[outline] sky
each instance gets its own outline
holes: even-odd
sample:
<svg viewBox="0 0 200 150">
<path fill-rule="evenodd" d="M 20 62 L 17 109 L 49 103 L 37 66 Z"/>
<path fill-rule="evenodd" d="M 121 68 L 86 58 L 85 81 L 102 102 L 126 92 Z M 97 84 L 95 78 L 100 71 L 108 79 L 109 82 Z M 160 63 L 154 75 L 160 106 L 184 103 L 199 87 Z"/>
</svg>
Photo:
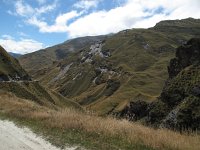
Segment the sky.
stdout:
<svg viewBox="0 0 200 150">
<path fill-rule="evenodd" d="M 200 0 L 0 0 L 0 16 L 1 20 L 0 27 L 0 45 L 4 47 L 7 51 L 17 53 L 24 54 L 32 52 L 61 43 L 67 40 L 78 37 L 87 36 L 103 35 L 105 34 L 116 33 L 122 30 L 134 28 L 146 28 L 153 27 L 158 22 L 162 20 L 184 19 L 185 18 L 192 17 L 197 19 L 200 18 Z"/>
</svg>

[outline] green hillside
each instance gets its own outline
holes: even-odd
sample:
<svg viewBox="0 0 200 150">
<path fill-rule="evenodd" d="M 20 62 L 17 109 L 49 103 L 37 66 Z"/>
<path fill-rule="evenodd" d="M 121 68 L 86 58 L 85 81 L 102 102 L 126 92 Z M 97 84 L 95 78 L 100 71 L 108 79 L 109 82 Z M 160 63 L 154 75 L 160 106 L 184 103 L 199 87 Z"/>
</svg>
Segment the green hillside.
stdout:
<svg viewBox="0 0 200 150">
<path fill-rule="evenodd" d="M 52 108 L 67 107 L 72 107 L 81 108 L 78 104 L 65 98 L 59 94 L 40 85 L 39 82 L 35 81 L 31 81 L 31 79 L 24 69 L 19 64 L 18 60 L 9 55 L 1 46 L 0 49 L 0 95 L 2 91 L 3 92 L 7 92 L 11 93 L 20 98 L 27 99 L 25 100 L 30 100 L 44 106 L 47 106 Z"/>
<path fill-rule="evenodd" d="M 17 59 L 14 58 L 7 53 L 4 48 L 0 46 L 0 80 L 30 80 L 30 77 L 29 76 L 25 71 L 20 65 Z"/>
<path fill-rule="evenodd" d="M 149 102 L 154 101 L 160 94 L 165 81 L 168 76 L 166 69 L 170 59 L 174 57 L 176 48 L 191 38 L 200 36 L 200 20 L 190 18 L 182 20 L 162 21 L 152 28 L 146 29 L 137 29 L 125 30 L 111 35 L 89 44 L 85 44 L 82 48 L 78 48 L 71 53 L 61 59 L 59 59 L 51 65 L 44 65 L 45 63 L 49 64 L 48 60 L 42 64 L 46 67 L 34 69 L 30 63 L 38 65 L 38 61 L 35 61 L 30 58 L 38 58 L 40 61 L 46 61 L 37 57 L 41 52 L 46 53 L 45 56 L 50 55 L 52 51 L 44 50 L 23 56 L 20 61 L 24 68 L 32 68 L 27 70 L 34 78 L 39 80 L 46 86 L 59 92 L 66 97 L 72 99 L 80 104 L 101 114 L 106 114 L 121 111 L 130 101 L 143 100 Z M 62 50 L 68 52 L 67 48 Z"/>
<path fill-rule="evenodd" d="M 121 117 L 125 117 L 131 120 L 141 120 L 145 121 L 145 123 L 159 127 L 165 127 L 178 130 L 200 130 L 200 84 L 199 86 L 200 80 L 200 38 L 193 38 L 183 45 L 177 48 L 176 57 L 170 60 L 170 63 L 168 67 L 168 71 L 169 77 L 166 81 L 160 96 L 157 100 L 151 103 L 147 103 L 141 100 L 139 101 L 133 102 L 128 106 L 120 113 Z"/>
<path fill-rule="evenodd" d="M 20 98 L 21 98 L 35 102 L 40 105 L 49 107 L 53 108 L 57 108 L 62 107 L 62 108 L 67 107 L 77 108 L 81 108 L 78 104 L 65 98 L 59 94 L 53 91 L 47 89 L 41 86 L 38 82 L 34 81 L 30 81 L 18 82 L 13 81 L 11 82 L 4 82 L 0 83 L 0 91 L 3 91 L 11 93 Z"/>
<path fill-rule="evenodd" d="M 166 127 L 183 129 L 184 128 L 188 129 L 189 127 L 193 130 L 200 130 L 200 85 L 199 87 L 200 79 L 200 38 L 196 39 L 192 39 L 182 46 L 178 48 L 176 54 L 176 58 L 172 59 L 168 68 L 169 78 L 166 83 L 162 91 L 161 95 L 159 99 L 152 108 L 149 113 L 150 118 L 149 121 L 154 124 L 160 123 Z M 166 111 L 159 111 L 164 110 Z"/>
<path fill-rule="evenodd" d="M 19 60 L 25 70 L 26 70 L 33 76 L 37 76 L 38 72 L 38 70 L 44 69 L 49 67 L 57 61 L 67 57 L 72 53 L 84 48 L 86 46 L 84 45 L 89 45 L 96 41 L 97 41 L 105 37 L 106 36 L 101 36 L 91 37 L 87 36 L 89 37 L 79 38 L 73 39 L 57 45 L 35 52 L 21 56 Z"/>
</svg>

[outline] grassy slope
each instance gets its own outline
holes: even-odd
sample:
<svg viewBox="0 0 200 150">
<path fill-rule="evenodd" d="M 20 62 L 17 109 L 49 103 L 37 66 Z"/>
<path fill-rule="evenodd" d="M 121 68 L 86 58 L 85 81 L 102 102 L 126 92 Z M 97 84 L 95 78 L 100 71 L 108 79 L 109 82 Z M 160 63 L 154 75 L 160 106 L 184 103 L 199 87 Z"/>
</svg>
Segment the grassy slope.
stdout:
<svg viewBox="0 0 200 150">
<path fill-rule="evenodd" d="M 98 117 L 93 114 L 87 114 L 73 110 L 69 109 L 62 110 L 62 109 L 57 110 L 53 110 L 46 107 L 37 105 L 36 103 L 15 97 L 13 95 L 6 93 L 1 93 L 0 102 L 0 119 L 10 119 L 15 121 L 21 125 L 25 125 L 29 127 L 39 134 L 44 135 L 54 144 L 58 146 L 63 147 L 68 144 L 96 150 L 107 149 L 105 150 L 120 149 L 129 149 L 146 150 L 157 149 L 168 150 L 172 149 L 183 150 L 197 150 L 199 147 L 200 137 L 197 135 L 186 135 L 171 131 L 162 129 L 156 130 L 142 126 L 143 125 L 135 124 L 131 123 L 125 120 L 117 120 L 112 118 L 106 117 L 107 118 Z"/>
<path fill-rule="evenodd" d="M 14 82 L 1 82 L 0 86 L 0 90 L 3 91 L 10 92 L 16 95 L 17 97 L 30 100 L 35 102 L 41 105 L 51 107 L 51 108 L 66 107 L 81 108 L 78 104 L 65 98 L 61 95 L 56 92 L 49 90 L 43 87 L 37 82 L 34 81 L 30 82 L 27 81 L 23 82 L 16 82 L 12 81 Z"/>
<path fill-rule="evenodd" d="M 95 59 L 95 64 L 84 63 L 80 65 L 81 54 L 86 53 L 89 49 L 89 45 L 86 45 L 84 49 L 80 52 L 78 51 L 69 55 L 66 59 L 54 64 L 50 68 L 39 71 L 40 75 L 34 76 L 46 85 L 60 92 L 66 97 L 71 98 L 87 107 L 97 111 L 102 114 L 108 113 L 108 112 L 121 110 L 129 101 L 141 99 L 148 101 L 153 101 L 156 97 L 160 95 L 164 82 L 167 78 L 167 66 L 170 59 L 174 56 L 176 46 L 177 47 L 192 37 L 196 36 L 196 37 L 200 36 L 200 25 L 199 20 L 189 19 L 179 21 L 167 21 L 159 23 L 156 27 L 148 29 L 134 29 L 120 32 L 116 34 L 106 38 L 105 44 L 102 49 L 111 51 L 111 57 L 104 59 L 97 57 Z M 105 66 L 118 73 L 118 74 L 111 77 L 113 80 L 120 81 L 120 87 L 115 93 L 110 96 L 106 96 L 107 90 L 107 82 L 109 77 L 109 73 L 104 73 L 97 77 L 103 82 L 99 85 L 92 83 L 96 76 L 95 69 L 101 66 Z M 63 67 L 71 63 L 72 61 L 73 64 L 63 78 L 52 82 L 52 80 L 59 74 Z M 27 67 L 30 65 L 23 64 Z"/>
<path fill-rule="evenodd" d="M 70 107 L 81 108 L 78 104 L 67 99 L 55 92 L 47 89 L 43 87 L 38 83 L 40 82 L 26 80 L 22 77 L 27 76 L 28 76 L 24 69 L 19 64 L 18 60 L 9 55 L 1 46 L 0 48 L 0 75 L 5 75 L 11 77 L 15 80 L 15 78 L 16 74 L 24 80 L 22 81 L 11 81 L 3 82 L 5 81 L 0 81 L 0 91 L 5 91 L 10 92 L 14 94 L 18 97 L 31 100 L 37 102 L 38 104 L 48 106 L 53 108 L 62 107 Z"/>
<path fill-rule="evenodd" d="M 26 76 L 27 74 L 24 70 L 19 64 L 18 60 L 14 58 L 7 53 L 4 48 L 0 46 L 0 74 L 8 75 L 11 76 L 15 76 L 16 74 L 21 77 Z"/>
<path fill-rule="evenodd" d="M 78 51 L 83 48 L 84 48 L 84 46 L 88 44 L 92 44 L 93 42 L 103 38 L 105 36 L 95 36 L 97 37 L 92 37 L 78 38 L 67 41 L 61 44 L 56 45 L 39 51 L 24 55 L 19 58 L 19 60 L 23 68 L 29 72 L 33 77 L 37 75 L 39 70 L 42 70 L 49 67 L 57 61 L 62 59 L 66 57 L 69 57 L 67 56 L 71 54 L 70 53 Z"/>
</svg>

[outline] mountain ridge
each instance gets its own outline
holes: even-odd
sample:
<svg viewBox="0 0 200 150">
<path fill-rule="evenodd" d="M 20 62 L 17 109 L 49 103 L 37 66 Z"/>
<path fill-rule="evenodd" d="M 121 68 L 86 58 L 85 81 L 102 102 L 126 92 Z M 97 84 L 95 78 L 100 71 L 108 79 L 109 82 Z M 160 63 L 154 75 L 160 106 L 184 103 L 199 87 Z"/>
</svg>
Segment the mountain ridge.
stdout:
<svg viewBox="0 0 200 150">
<path fill-rule="evenodd" d="M 78 104 L 67 99 L 62 96 L 54 91 L 48 89 L 41 86 L 39 82 L 31 79 L 31 78 L 28 74 L 20 65 L 17 59 L 9 55 L 4 48 L 0 46 L 0 93 L 11 93 L 15 95 L 17 97 L 28 100 L 28 101 L 32 101 L 41 105 L 53 108 L 62 107 L 68 107 L 81 108 Z"/>
<path fill-rule="evenodd" d="M 95 43 L 86 45 L 78 50 L 70 54 L 64 59 L 55 61 L 52 65 L 44 67 L 43 69 L 29 70 L 30 74 L 32 74 L 34 78 L 39 80 L 42 84 L 59 92 L 64 96 L 74 100 L 89 109 L 96 111 L 101 114 L 107 114 L 120 111 L 131 101 L 135 101 L 139 99 L 143 99 L 148 102 L 153 101 L 160 95 L 162 88 L 167 77 L 167 69 L 166 69 L 170 59 L 174 57 L 175 51 L 176 48 L 191 38 L 200 36 L 200 19 L 190 19 L 179 20 L 178 24 L 182 22 L 187 22 L 186 25 L 180 25 L 171 26 L 167 28 L 163 26 L 158 28 L 158 25 L 153 28 L 145 29 L 136 29 L 124 30 L 110 36 L 97 41 Z M 21 64 L 26 68 L 33 68 L 28 63 L 24 63 L 29 57 L 25 58 L 27 59 L 20 58 Z M 37 62 L 32 62 L 37 64 Z"/>
<path fill-rule="evenodd" d="M 26 54 L 20 57 L 19 60 L 23 67 L 24 68 L 29 71 L 30 70 L 31 74 L 36 74 L 34 70 L 43 69 L 53 65 L 56 61 L 61 60 L 69 55 L 71 54 L 69 53 L 75 52 L 78 50 L 79 50 L 85 46 L 83 45 L 91 44 L 103 38 L 105 36 L 98 36 L 94 37 L 88 36 L 88 37 L 81 38 L 83 37 L 68 40 L 60 44 L 58 44 L 54 46 L 49 47 L 45 49 L 40 50 L 32 53 Z M 31 66 L 32 69 L 30 69 L 30 66 Z M 27 67 L 28 65 L 29 67 Z M 35 63 L 36 62 L 38 63 Z M 25 64 L 27 65 L 24 65 Z"/>
<path fill-rule="evenodd" d="M 22 56 L 22 54 L 10 52 L 8 52 L 9 54 L 15 58 L 18 58 Z"/>
</svg>

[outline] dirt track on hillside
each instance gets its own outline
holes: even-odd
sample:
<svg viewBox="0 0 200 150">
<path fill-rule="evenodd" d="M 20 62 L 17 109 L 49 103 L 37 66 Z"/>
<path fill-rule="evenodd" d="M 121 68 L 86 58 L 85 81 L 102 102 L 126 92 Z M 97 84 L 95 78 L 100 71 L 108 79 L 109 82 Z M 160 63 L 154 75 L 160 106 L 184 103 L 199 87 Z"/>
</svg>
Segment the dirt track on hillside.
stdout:
<svg viewBox="0 0 200 150">
<path fill-rule="evenodd" d="M 9 121 L 4 121 L 0 120 L 0 150 L 60 150 L 60 149 L 52 145 L 48 142 L 42 138 L 38 136 L 26 128 L 20 128 L 18 127 L 13 123 Z M 65 148 L 65 150 L 74 150 L 77 148 Z"/>
</svg>

